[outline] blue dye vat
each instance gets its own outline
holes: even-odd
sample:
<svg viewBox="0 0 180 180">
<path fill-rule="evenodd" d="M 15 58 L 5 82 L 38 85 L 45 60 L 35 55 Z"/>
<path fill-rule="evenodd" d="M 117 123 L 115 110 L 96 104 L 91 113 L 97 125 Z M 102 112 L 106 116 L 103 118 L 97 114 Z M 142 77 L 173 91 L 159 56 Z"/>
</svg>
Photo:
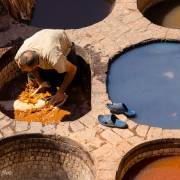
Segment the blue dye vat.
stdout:
<svg viewBox="0 0 180 180">
<path fill-rule="evenodd" d="M 180 128 L 180 43 L 172 42 L 157 42 L 132 49 L 123 54 L 118 58 L 110 65 L 107 84 L 108 88 L 109 98 L 114 102 L 124 102 L 130 107 L 137 111 L 137 117 L 135 120 L 137 123 L 164 128 L 174 129 Z"/>
</svg>

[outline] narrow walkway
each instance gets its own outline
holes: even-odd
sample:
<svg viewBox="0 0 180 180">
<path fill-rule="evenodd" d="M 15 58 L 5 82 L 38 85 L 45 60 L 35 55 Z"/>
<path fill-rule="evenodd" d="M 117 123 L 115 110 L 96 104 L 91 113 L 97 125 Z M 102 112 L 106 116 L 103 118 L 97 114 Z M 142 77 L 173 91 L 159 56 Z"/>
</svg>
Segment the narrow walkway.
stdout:
<svg viewBox="0 0 180 180">
<path fill-rule="evenodd" d="M 106 74 L 109 60 L 119 53 L 123 52 L 124 49 L 140 43 L 158 39 L 167 40 L 180 39 L 180 30 L 169 29 L 152 24 L 151 22 L 144 18 L 137 8 L 136 0 L 116 0 L 114 8 L 110 15 L 101 22 L 85 28 L 74 30 L 66 30 L 71 39 L 80 47 L 85 50 L 79 52 L 83 57 L 91 59 L 92 81 L 92 110 L 87 114 L 81 118 L 75 121 L 61 123 L 56 127 L 53 125 L 42 126 L 42 123 L 33 122 L 29 124 L 25 122 L 16 121 L 5 116 L 4 114 L 0 113 L 0 125 L 1 137 L 13 136 L 13 134 L 26 133 L 35 133 L 56 134 L 72 138 L 73 139 L 83 145 L 93 157 L 97 170 L 97 180 L 114 180 L 116 171 L 119 163 L 121 159 L 128 150 L 140 143 L 153 139 L 171 137 L 180 137 L 180 130 L 174 130 L 164 129 L 137 124 L 123 116 L 119 117 L 128 122 L 129 129 L 124 130 L 107 128 L 98 124 L 97 119 L 97 115 L 100 114 L 109 113 L 105 106 L 105 105 L 109 100 L 106 90 Z M 8 30 L 0 33 L 0 48 L 19 38 L 26 39 L 39 29 L 20 24 L 17 24 L 14 20 L 8 19 Z M 93 55 L 89 52 L 96 52 Z"/>
</svg>

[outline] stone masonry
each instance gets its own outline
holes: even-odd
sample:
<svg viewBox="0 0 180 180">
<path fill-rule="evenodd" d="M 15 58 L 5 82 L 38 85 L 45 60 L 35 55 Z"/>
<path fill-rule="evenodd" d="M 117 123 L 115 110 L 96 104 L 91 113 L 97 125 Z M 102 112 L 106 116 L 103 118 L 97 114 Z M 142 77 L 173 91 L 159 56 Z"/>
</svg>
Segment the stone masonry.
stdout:
<svg viewBox="0 0 180 180">
<path fill-rule="evenodd" d="M 180 137 L 180 130 L 178 129 L 174 130 L 164 129 L 137 124 L 132 120 L 121 115 L 120 118 L 127 122 L 129 128 L 124 130 L 113 128 L 108 128 L 100 125 L 97 120 L 97 116 L 100 114 L 105 114 L 109 113 L 105 105 L 110 101 L 106 89 L 106 81 L 108 64 L 115 55 L 122 53 L 124 49 L 128 48 L 140 43 L 156 40 L 180 40 L 180 30 L 166 28 L 153 24 L 143 16 L 137 7 L 137 0 L 116 0 L 112 11 L 109 16 L 100 22 L 85 28 L 74 30 L 66 30 L 71 39 L 78 45 L 80 54 L 90 61 L 92 74 L 92 93 L 91 98 L 92 109 L 89 113 L 77 120 L 69 122 L 63 122 L 56 126 L 52 125 L 43 126 L 41 123 L 34 122 L 30 124 L 11 119 L 0 112 L 0 134 L 1 138 L 11 136 L 15 134 L 33 133 L 56 134 L 68 137 L 80 143 L 91 155 L 95 162 L 97 176 L 97 180 L 114 180 L 118 166 L 123 156 L 132 148 L 138 144 L 154 139 L 167 138 L 176 138 Z M 14 40 L 20 38 L 24 39 L 30 36 L 39 29 L 22 24 L 17 23 L 16 21 L 9 17 L 7 22 L 9 27 L 7 31 L 0 32 L 0 47 L 6 46 Z"/>
</svg>

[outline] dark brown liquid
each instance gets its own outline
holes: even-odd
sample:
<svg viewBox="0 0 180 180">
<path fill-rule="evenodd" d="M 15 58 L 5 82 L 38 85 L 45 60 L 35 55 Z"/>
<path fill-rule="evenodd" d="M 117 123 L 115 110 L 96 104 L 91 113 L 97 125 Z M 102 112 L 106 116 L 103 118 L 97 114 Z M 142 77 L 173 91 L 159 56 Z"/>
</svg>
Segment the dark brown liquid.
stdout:
<svg viewBox="0 0 180 180">
<path fill-rule="evenodd" d="M 156 24 L 166 27 L 180 29 L 180 1 L 178 0 L 167 0 L 156 4 L 145 11 L 144 16 L 146 17 L 151 21 Z"/>
<path fill-rule="evenodd" d="M 34 26 L 46 28 L 60 28 L 67 29 L 74 28 L 72 29 L 88 26 L 100 21 L 106 17 L 111 11 L 112 7 L 112 0 L 37 0 L 36 5 L 34 11 L 33 18 L 31 24 Z"/>
<path fill-rule="evenodd" d="M 147 160 L 145 160 L 137 164 L 130 169 L 127 173 L 123 180 L 179 180 L 180 178 L 180 156 L 168 156 L 170 157 L 154 158 Z"/>
</svg>

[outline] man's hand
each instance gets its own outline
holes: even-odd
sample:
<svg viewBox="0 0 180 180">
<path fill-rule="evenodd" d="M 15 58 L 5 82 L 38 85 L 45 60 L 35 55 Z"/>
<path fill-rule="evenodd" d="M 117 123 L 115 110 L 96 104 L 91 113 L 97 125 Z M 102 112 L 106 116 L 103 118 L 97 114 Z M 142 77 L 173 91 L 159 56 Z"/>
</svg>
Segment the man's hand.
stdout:
<svg viewBox="0 0 180 180">
<path fill-rule="evenodd" d="M 62 103 L 66 100 L 67 96 L 66 94 L 60 91 L 58 91 L 54 96 L 53 95 L 49 101 L 49 103 L 53 105 L 54 106 L 58 105 L 58 104 Z"/>
<path fill-rule="evenodd" d="M 31 96 L 35 96 L 34 95 L 43 91 L 43 89 L 48 88 L 51 86 L 46 82 L 44 80 L 44 82 L 40 84 L 38 88 L 31 94 Z"/>
</svg>

